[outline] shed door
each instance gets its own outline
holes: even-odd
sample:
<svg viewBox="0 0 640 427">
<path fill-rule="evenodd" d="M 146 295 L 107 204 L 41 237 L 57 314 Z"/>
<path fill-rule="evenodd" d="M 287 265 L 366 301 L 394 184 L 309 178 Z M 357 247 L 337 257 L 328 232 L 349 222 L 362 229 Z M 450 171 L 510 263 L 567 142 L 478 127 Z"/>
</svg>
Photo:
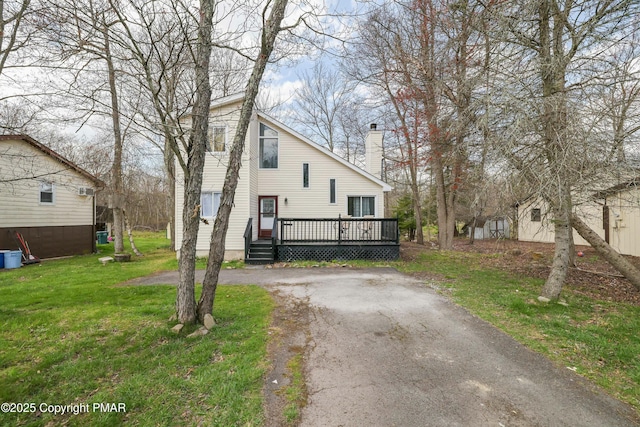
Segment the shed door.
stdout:
<svg viewBox="0 0 640 427">
<path fill-rule="evenodd" d="M 259 196 L 259 207 L 260 211 L 259 216 L 259 238 L 270 238 L 274 222 L 277 215 L 277 196 Z"/>
</svg>

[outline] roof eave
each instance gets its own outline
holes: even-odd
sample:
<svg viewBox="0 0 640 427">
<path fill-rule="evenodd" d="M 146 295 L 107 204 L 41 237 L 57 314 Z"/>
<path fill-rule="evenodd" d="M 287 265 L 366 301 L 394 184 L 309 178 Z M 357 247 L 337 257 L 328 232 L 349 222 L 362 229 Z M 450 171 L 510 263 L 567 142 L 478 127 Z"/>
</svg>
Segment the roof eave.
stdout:
<svg viewBox="0 0 640 427">
<path fill-rule="evenodd" d="M 66 165 L 78 173 L 91 181 L 98 187 L 105 187 L 106 185 L 103 181 L 83 169 L 77 165 L 43 144 L 37 141 L 33 138 L 25 134 L 20 134 L 18 135 L 0 135 L 0 141 L 5 140 L 5 141 L 12 140 L 22 140 L 58 161 Z"/>
</svg>

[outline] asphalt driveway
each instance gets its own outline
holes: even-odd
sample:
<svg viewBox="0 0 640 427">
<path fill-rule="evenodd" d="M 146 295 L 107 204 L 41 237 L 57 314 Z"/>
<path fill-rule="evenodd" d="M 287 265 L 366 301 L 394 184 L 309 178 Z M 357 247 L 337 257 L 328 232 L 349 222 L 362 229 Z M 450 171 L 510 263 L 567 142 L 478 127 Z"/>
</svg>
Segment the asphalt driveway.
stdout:
<svg viewBox="0 0 640 427">
<path fill-rule="evenodd" d="M 423 283 L 390 269 L 298 269 L 222 270 L 220 283 L 253 283 L 262 285 L 277 294 L 308 305 L 311 313 L 305 354 L 308 403 L 302 413 L 301 426 L 625 426 L 640 425 L 637 415 L 629 406 L 610 397 L 566 367 L 558 367 L 542 356 L 528 350 L 489 324 L 469 314 Z M 168 277 L 155 277 L 152 283 L 176 283 Z"/>
</svg>

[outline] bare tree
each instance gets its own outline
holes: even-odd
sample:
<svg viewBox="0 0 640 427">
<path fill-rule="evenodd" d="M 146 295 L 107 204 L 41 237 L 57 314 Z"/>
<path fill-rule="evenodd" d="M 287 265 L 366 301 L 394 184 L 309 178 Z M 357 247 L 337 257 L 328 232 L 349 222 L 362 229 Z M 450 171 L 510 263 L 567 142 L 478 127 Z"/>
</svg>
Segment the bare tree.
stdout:
<svg viewBox="0 0 640 427">
<path fill-rule="evenodd" d="M 347 107 L 353 91 L 353 84 L 344 80 L 338 71 L 327 69 L 321 60 L 316 63 L 311 71 L 305 72 L 300 75 L 303 86 L 297 91 L 294 103 L 294 121 L 304 128 L 304 132 L 313 140 L 319 141 L 332 152 L 339 152 L 340 140 L 344 140 L 349 136 L 342 128 L 343 123 L 341 119 L 348 114 Z M 348 149 L 345 157 L 350 157 Z"/>
<path fill-rule="evenodd" d="M 200 16 L 195 61 L 195 73 L 196 97 L 193 105 L 192 116 L 192 125 L 189 135 L 187 150 L 187 167 L 190 173 L 185 175 L 184 189 L 185 197 L 183 215 L 183 236 L 180 253 L 179 266 L 180 279 L 177 292 L 176 309 L 178 320 L 182 323 L 193 323 L 197 321 L 195 294 L 195 273 L 196 247 L 200 218 L 200 196 L 208 132 L 209 110 L 211 99 L 211 87 L 209 77 L 209 70 L 212 47 L 212 40 L 213 20 L 215 5 L 212 0 L 200 0 Z"/>
<path fill-rule="evenodd" d="M 581 89 L 598 84 L 591 70 L 611 68 L 606 64 L 610 52 L 618 50 L 617 45 L 631 33 L 630 23 L 637 18 L 639 5 L 632 1 L 586 1 L 563 2 L 552 0 L 542 0 L 536 3 L 524 2 L 504 3 L 495 8 L 494 20 L 496 40 L 504 40 L 500 54 L 500 70 L 496 69 L 505 83 L 503 89 L 495 90 L 496 103 L 501 103 L 503 139 L 503 154 L 549 204 L 555 235 L 555 254 L 551 271 L 541 292 L 542 297 L 554 300 L 560 293 L 573 255 L 573 239 L 571 215 L 575 205 L 587 200 L 591 185 L 607 182 L 605 160 L 612 139 L 604 144 L 593 143 L 593 127 L 585 123 L 592 118 L 580 118 L 585 111 Z"/>
<path fill-rule="evenodd" d="M 132 59 L 129 72 L 144 90 L 145 106 L 135 113 L 143 119 L 136 122 L 143 132 L 157 135 L 157 139 L 164 141 L 155 143 L 163 154 L 169 199 L 168 208 L 172 250 L 175 248 L 175 222 L 173 205 L 175 200 L 175 172 L 176 156 L 179 165 L 188 177 L 187 161 L 181 156 L 188 148 L 188 133 L 180 119 L 184 115 L 192 108 L 195 90 L 193 73 L 196 54 L 192 40 L 197 37 L 197 19 L 189 12 L 188 5 L 179 0 L 169 0 L 165 2 L 142 2 L 128 1 L 125 8 L 120 8 L 111 0 L 111 5 L 122 28 L 122 32 L 118 40 L 123 50 L 128 51 Z"/>
<path fill-rule="evenodd" d="M 24 32 L 24 24 L 30 12 L 31 0 L 0 0 L 0 75 L 2 75 L 10 55 L 27 46 L 30 38 L 30 32 Z"/>
<path fill-rule="evenodd" d="M 287 29 L 280 26 L 284 18 L 288 0 L 274 0 L 271 5 L 269 1 L 262 12 L 262 24 L 260 49 L 255 61 L 251 76 L 247 84 L 236 132 L 229 156 L 229 163 L 221 197 L 221 201 L 212 232 L 209 254 L 202 292 L 198 305 L 198 317 L 202 322 L 205 315 L 212 313 L 220 269 L 224 258 L 226 234 L 238 180 L 242 154 L 249 124 L 262 77 L 275 45 L 278 34 Z"/>
<path fill-rule="evenodd" d="M 44 65 L 60 72 L 66 71 L 70 76 L 66 90 L 76 102 L 80 100 L 80 105 L 85 105 L 83 117 L 87 121 L 93 114 L 101 114 L 109 118 L 111 131 L 113 138 L 113 153 L 109 184 L 110 206 L 113 212 L 113 229 L 116 253 L 124 252 L 123 231 L 124 188 L 122 176 L 123 150 L 124 142 L 131 120 L 126 120 L 128 115 L 123 113 L 123 104 L 121 94 L 123 74 L 119 66 L 118 45 L 113 43 L 115 38 L 114 33 L 117 22 L 114 11 L 109 4 L 98 5 L 92 2 L 68 1 L 57 1 L 47 5 L 51 16 L 44 17 L 42 23 L 42 31 L 46 45 L 55 47 L 46 50 L 46 57 L 41 59 L 42 64 L 51 60 L 53 64 Z M 139 97 L 129 91 L 127 98 L 135 103 Z M 84 77 L 92 78 L 92 84 L 86 86 Z M 83 111 L 76 104 L 76 110 Z"/>
<path fill-rule="evenodd" d="M 555 232 L 555 254 L 550 274 L 542 290 L 542 296 L 549 299 L 559 298 L 573 251 L 571 219 L 576 191 L 580 186 L 575 177 L 585 177 L 586 167 L 593 171 L 597 159 L 602 158 L 594 145 L 589 145 L 578 119 L 579 106 L 571 94 L 589 82 L 584 72 L 602 59 L 604 51 L 615 48 L 617 41 L 624 39 L 629 31 L 628 22 L 638 16 L 639 5 L 633 1 L 585 1 L 562 2 L 554 0 L 541 0 L 537 2 L 509 2 L 496 8 L 494 18 L 501 37 L 508 41 L 502 56 L 506 64 L 524 66 L 513 79 L 521 85 L 519 90 L 527 100 L 521 105 L 509 102 L 522 116 L 514 117 L 514 128 L 506 131 L 515 137 L 504 151 L 511 163 L 533 183 L 539 183 L 538 193 L 550 204 Z M 526 128 L 524 135 L 513 130 Z M 526 15 L 536 19 L 527 20 Z M 509 59 L 508 54 L 516 54 Z"/>
<path fill-rule="evenodd" d="M 468 139 L 476 117 L 473 96 L 482 76 L 475 46 L 479 45 L 480 35 L 474 26 L 484 11 L 483 3 L 469 0 L 452 3 L 438 0 L 415 0 L 375 9 L 359 30 L 359 41 L 350 53 L 354 60 L 350 68 L 355 77 L 380 89 L 392 107 L 397 123 L 397 134 L 402 137 L 398 150 L 399 158 L 407 167 L 407 173 L 412 191 L 416 221 L 420 221 L 423 187 L 428 166 L 433 176 L 436 190 L 438 225 L 438 239 L 441 250 L 452 248 L 456 217 L 455 210 L 458 193 L 464 184 L 466 163 L 469 155 Z M 424 240 L 419 226 L 416 235 L 419 244 Z"/>
</svg>

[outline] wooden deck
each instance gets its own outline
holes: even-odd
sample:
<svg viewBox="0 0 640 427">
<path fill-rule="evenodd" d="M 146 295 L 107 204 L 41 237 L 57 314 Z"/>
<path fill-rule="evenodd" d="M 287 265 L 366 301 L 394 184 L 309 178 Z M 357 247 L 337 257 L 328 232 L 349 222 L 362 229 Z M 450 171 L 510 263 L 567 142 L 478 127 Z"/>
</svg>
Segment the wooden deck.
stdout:
<svg viewBox="0 0 640 427">
<path fill-rule="evenodd" d="M 373 260 L 394 260 L 399 258 L 399 231 L 397 218 L 275 218 L 270 244 L 270 251 L 265 248 L 269 240 L 251 241 L 252 231 L 252 219 L 249 220 L 245 234 L 245 263 L 286 262 L 305 260 L 326 261 L 345 261 L 358 259 Z M 252 256 L 259 249 L 260 257 Z"/>
</svg>

